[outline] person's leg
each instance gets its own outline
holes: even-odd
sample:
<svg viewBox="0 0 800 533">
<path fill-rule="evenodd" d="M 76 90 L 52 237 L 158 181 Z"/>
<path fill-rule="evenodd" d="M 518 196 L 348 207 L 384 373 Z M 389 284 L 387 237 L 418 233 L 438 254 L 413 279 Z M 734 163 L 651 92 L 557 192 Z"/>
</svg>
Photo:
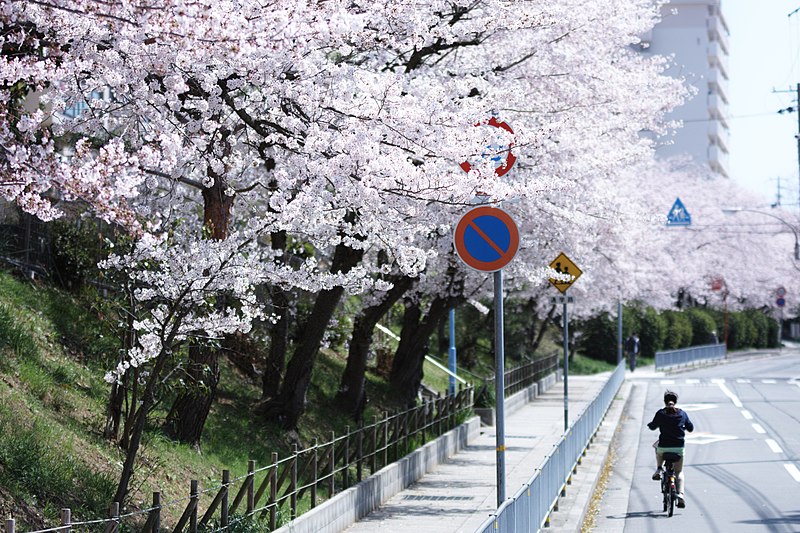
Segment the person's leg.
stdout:
<svg viewBox="0 0 800 533">
<path fill-rule="evenodd" d="M 684 484 L 683 462 L 684 462 L 682 457 L 680 460 L 673 463 L 673 467 L 676 474 L 676 489 L 678 493 L 678 507 L 685 507 Z"/>
<path fill-rule="evenodd" d="M 659 453 L 656 449 L 656 453 L 655 451 L 657 465 L 656 470 L 652 477 L 653 480 L 660 480 L 661 474 L 661 469 L 663 462 L 663 454 Z"/>
</svg>

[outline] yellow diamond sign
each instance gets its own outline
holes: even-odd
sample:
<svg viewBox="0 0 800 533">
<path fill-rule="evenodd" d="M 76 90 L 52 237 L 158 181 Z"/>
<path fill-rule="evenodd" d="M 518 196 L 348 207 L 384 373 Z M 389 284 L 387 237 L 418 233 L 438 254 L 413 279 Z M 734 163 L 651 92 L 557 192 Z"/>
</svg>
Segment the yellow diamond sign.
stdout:
<svg viewBox="0 0 800 533">
<path fill-rule="evenodd" d="M 560 273 L 572 276 L 572 277 L 569 281 L 558 280 L 551 278 L 548 280 L 563 294 L 582 274 L 582 270 L 576 266 L 564 253 L 560 253 L 559 255 L 549 266 Z"/>
</svg>

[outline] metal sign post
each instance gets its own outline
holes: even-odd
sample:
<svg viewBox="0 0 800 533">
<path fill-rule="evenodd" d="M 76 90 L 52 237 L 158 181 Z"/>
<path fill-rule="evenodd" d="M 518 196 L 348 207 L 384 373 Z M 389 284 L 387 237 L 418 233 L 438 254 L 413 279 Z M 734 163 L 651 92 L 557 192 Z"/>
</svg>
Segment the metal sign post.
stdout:
<svg viewBox="0 0 800 533">
<path fill-rule="evenodd" d="M 449 380 L 449 390 L 451 395 L 456 393 L 456 379 L 455 381 L 457 359 L 456 358 L 455 331 L 455 309 L 451 308 L 449 312 L 449 340 L 448 365 L 449 369 L 452 374 Z"/>
<path fill-rule="evenodd" d="M 573 297 L 559 296 L 558 300 L 554 297 L 552 301 L 555 305 L 556 301 L 563 303 L 563 341 L 564 361 L 563 370 L 564 392 L 564 426 L 565 432 L 569 429 L 568 403 L 569 350 L 568 341 L 568 303 L 573 303 Z M 582 271 L 563 252 L 549 265 L 560 274 L 570 275 L 572 279 L 566 280 L 550 278 L 550 283 L 558 289 L 563 295 L 581 275 Z"/>
<path fill-rule="evenodd" d="M 496 408 L 496 457 L 497 479 L 497 502 L 498 508 L 505 500 L 505 468 L 504 417 L 504 334 L 503 307 L 503 282 L 502 269 L 494 273 L 495 340 L 495 352 L 496 373 L 495 386 Z"/>
<path fill-rule="evenodd" d="M 503 285 L 502 268 L 512 260 L 519 248 L 519 234 L 516 224 L 508 214 L 497 208 L 484 206 L 473 209 L 463 216 L 457 225 L 454 235 L 454 243 L 456 251 L 461 260 L 473 269 L 484 272 L 494 272 L 495 340 L 495 363 L 496 433 L 497 501 L 498 508 L 505 500 L 506 494 L 505 489 L 504 396 L 504 360 Z"/>
<path fill-rule="evenodd" d="M 564 430 L 567 431 L 569 426 L 568 422 L 569 418 L 568 411 L 568 384 L 569 366 L 568 329 L 568 308 L 567 299 L 564 299 L 563 306 L 563 337 L 564 359 Z"/>
</svg>

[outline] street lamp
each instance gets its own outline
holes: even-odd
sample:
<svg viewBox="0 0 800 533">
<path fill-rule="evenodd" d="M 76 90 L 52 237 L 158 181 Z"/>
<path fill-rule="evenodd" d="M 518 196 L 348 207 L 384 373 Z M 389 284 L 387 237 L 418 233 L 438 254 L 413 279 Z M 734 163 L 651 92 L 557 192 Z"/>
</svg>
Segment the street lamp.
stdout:
<svg viewBox="0 0 800 533">
<path fill-rule="evenodd" d="M 782 218 L 771 213 L 766 212 L 753 209 L 738 207 L 730 207 L 726 208 L 722 208 L 723 213 L 728 214 L 735 214 L 741 212 L 750 212 L 759 214 L 778 220 L 792 231 L 795 239 L 794 252 L 794 256 L 795 260 L 800 260 L 800 239 L 797 228 Z"/>
</svg>

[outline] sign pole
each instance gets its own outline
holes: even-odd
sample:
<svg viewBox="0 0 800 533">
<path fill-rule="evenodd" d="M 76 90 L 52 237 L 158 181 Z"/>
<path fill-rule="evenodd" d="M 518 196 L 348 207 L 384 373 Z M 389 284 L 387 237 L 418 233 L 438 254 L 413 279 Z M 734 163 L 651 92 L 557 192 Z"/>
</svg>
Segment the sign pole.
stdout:
<svg viewBox="0 0 800 533">
<path fill-rule="evenodd" d="M 449 312 L 449 337 L 450 345 L 449 343 L 448 365 L 449 369 L 452 374 L 449 379 L 449 388 L 450 394 L 455 394 L 456 390 L 456 383 L 454 375 L 456 374 L 456 357 L 455 334 L 455 309 L 451 308 Z"/>
<path fill-rule="evenodd" d="M 618 304 L 618 313 L 617 336 L 618 343 L 617 358 L 617 362 L 618 366 L 621 362 L 623 357 L 623 307 L 622 302 L 620 297 Z"/>
<path fill-rule="evenodd" d="M 497 504 L 498 508 L 505 500 L 505 459 L 504 428 L 504 351 L 503 296 L 503 281 L 502 270 L 497 270 L 494 274 L 495 335 L 495 361 L 496 365 L 495 374 L 496 420 L 496 457 L 497 479 Z"/>
<path fill-rule="evenodd" d="M 568 385 L 569 365 L 568 354 L 569 356 L 568 339 L 568 308 L 567 299 L 564 299 L 563 308 L 563 331 L 564 339 L 563 337 L 564 357 L 564 374 L 563 378 L 564 384 L 564 427 L 565 433 L 568 429 Z"/>
</svg>

